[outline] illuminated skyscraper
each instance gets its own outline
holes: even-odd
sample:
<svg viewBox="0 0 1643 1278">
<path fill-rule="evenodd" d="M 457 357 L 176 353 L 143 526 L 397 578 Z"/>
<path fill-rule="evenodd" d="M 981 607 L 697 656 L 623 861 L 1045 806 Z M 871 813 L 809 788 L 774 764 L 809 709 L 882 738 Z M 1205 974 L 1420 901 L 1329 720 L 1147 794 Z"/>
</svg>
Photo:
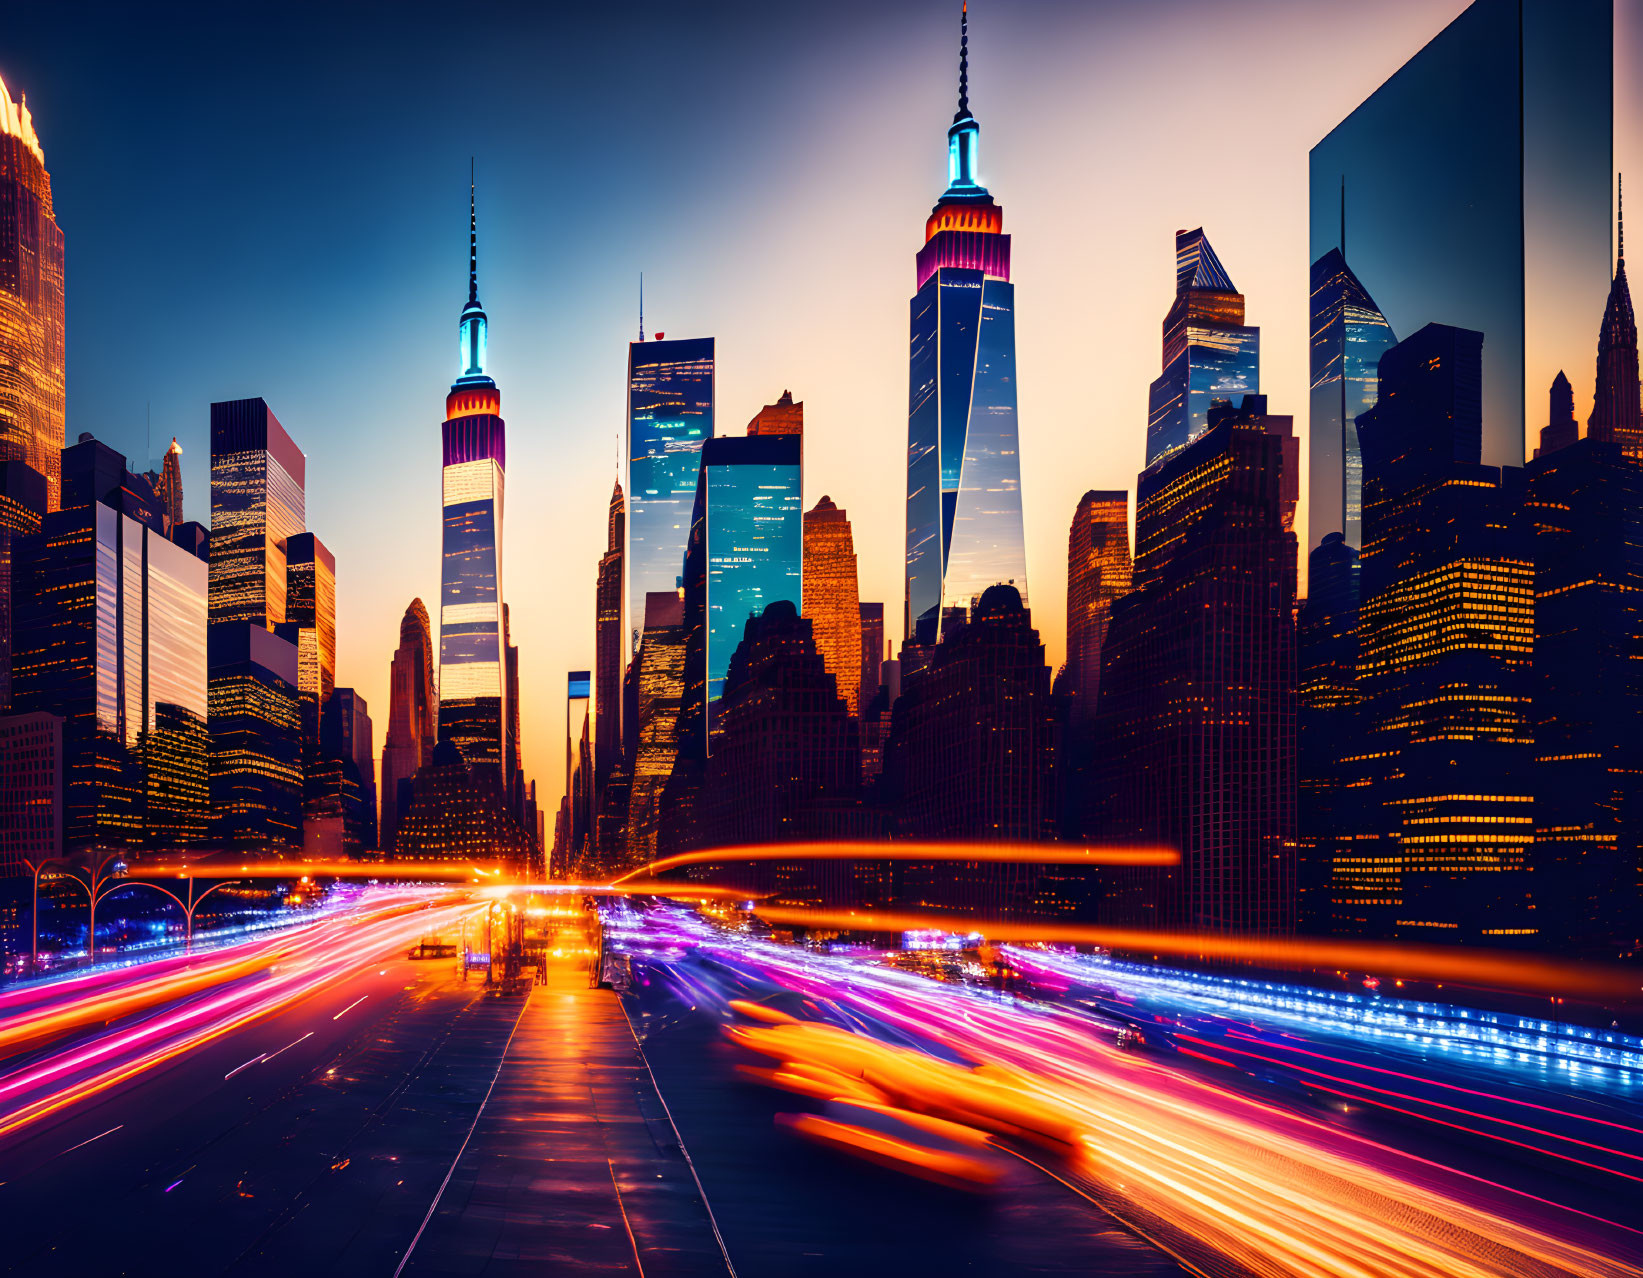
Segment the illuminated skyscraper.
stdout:
<svg viewBox="0 0 1643 1278">
<path fill-rule="evenodd" d="M 1610 214 L 1613 183 L 1614 7 L 1609 0 L 1475 0 L 1311 149 L 1310 157 L 1310 262 L 1339 248 L 1393 329 L 1407 335 L 1434 318 L 1487 334 L 1489 352 L 1483 368 L 1483 465 L 1520 467 L 1525 455 L 1526 411 L 1534 411 L 1557 369 L 1574 373 L 1577 402 L 1586 402 L 1591 316 L 1599 313 L 1609 280 Z M 1311 543 L 1345 523 L 1323 524 L 1313 506 Z"/>
<path fill-rule="evenodd" d="M 1380 356 L 1397 341 L 1391 328 L 1338 249 L 1332 248 L 1311 265 L 1311 391 L 1309 513 L 1310 540 L 1315 547 L 1330 532 L 1343 532 L 1346 544 L 1354 548 L 1360 544 L 1362 464 L 1357 438 L 1356 417 L 1375 403 L 1377 388 L 1376 372 Z"/>
<path fill-rule="evenodd" d="M 1593 438 L 1618 444 L 1628 456 L 1643 459 L 1643 402 L 1640 397 L 1638 328 L 1624 268 L 1623 211 L 1617 218 L 1617 249 L 1616 264 L 1602 320 L 1598 349 L 1593 412 L 1588 422 L 1588 432 Z"/>
<path fill-rule="evenodd" d="M 167 532 L 185 522 L 180 464 L 181 449 L 174 436 L 166 453 L 156 490 L 165 512 Z"/>
<path fill-rule="evenodd" d="M 305 457 L 261 398 L 211 404 L 211 448 L 212 452 L 210 612 L 211 624 L 248 623 L 270 629 L 286 620 L 286 541 L 305 529 Z"/>
<path fill-rule="evenodd" d="M 590 770 L 592 671 L 578 670 L 567 674 L 566 735 L 564 770 L 565 793 L 561 805 L 561 820 L 557 829 L 552 872 L 563 877 L 586 855 L 593 830 L 592 781 Z"/>
<path fill-rule="evenodd" d="M 220 844 L 233 849 L 283 853 L 302 846 L 304 781 L 297 645 L 258 626 L 240 621 L 211 626 L 209 661 L 209 720 L 211 735 L 210 786 L 213 838 Z"/>
<path fill-rule="evenodd" d="M 471 183 L 469 297 L 459 320 L 462 372 L 448 394 L 443 429 L 443 561 L 440 624 L 439 720 L 441 737 L 453 741 L 471 769 L 492 769 L 500 786 L 506 784 L 509 721 L 502 599 L 505 424 L 500 415 L 500 391 L 486 371 L 487 317 L 477 296 L 477 221 Z"/>
<path fill-rule="evenodd" d="M 859 715 L 861 698 L 862 622 L 852 530 L 846 513 L 824 495 L 813 509 L 803 515 L 803 615 L 811 621 L 814 643 L 851 716 Z"/>
<path fill-rule="evenodd" d="M 629 649 L 623 640 L 622 613 L 624 588 L 625 500 L 619 480 L 613 490 L 608 510 L 606 552 L 599 562 L 596 591 L 596 721 L 595 726 L 596 774 L 601 787 L 621 757 L 623 682 Z"/>
<path fill-rule="evenodd" d="M 628 486 L 627 610 L 633 648 L 637 650 L 647 594 L 677 589 L 689 532 L 703 443 L 713 436 L 715 427 L 715 350 L 713 338 L 645 341 L 630 344 L 628 368 Z"/>
<path fill-rule="evenodd" d="M 1531 660 L 1535 643 L 1535 580 L 1531 529 L 1523 508 L 1523 471 L 1479 464 L 1485 437 L 1483 334 L 1431 323 L 1388 351 L 1380 360 L 1378 403 L 1358 418 L 1364 462 L 1364 507 L 1357 668 L 1362 736 L 1350 784 L 1366 794 L 1368 809 L 1350 855 L 1337 855 L 1333 869 L 1336 901 L 1355 900 L 1363 932 L 1407 940 L 1508 946 L 1532 940 L 1538 928 L 1530 900 L 1534 799 Z"/>
<path fill-rule="evenodd" d="M 697 758 L 710 753 L 717 706 L 732 657 L 743 636 L 748 618 L 761 615 L 769 604 L 783 598 L 798 607 L 802 600 L 803 555 L 802 436 L 782 434 L 747 437 L 717 437 L 704 444 L 685 572 L 686 624 L 693 632 L 680 746 Z"/>
<path fill-rule="evenodd" d="M 1226 931 L 1284 932 L 1294 928 L 1295 897 L 1296 764 L 1294 607 L 1298 549 L 1292 526 L 1298 483 L 1287 481 L 1299 458 L 1291 417 L 1267 413 L 1265 396 L 1249 395 L 1238 406 L 1216 404 L 1203 435 L 1144 471 L 1138 480 L 1133 591 L 1114 604 L 1103 648 L 1095 759 L 1107 838 L 1179 848 L 1182 863 L 1167 871 L 1115 871 L 1103 912 L 1115 922 Z"/>
<path fill-rule="evenodd" d="M 47 510 L 58 509 L 61 453 L 65 443 L 64 300 L 64 238 L 55 220 L 50 177 L 25 99 L 15 104 L 0 82 L 0 371 L 0 463 L 19 460 L 46 477 Z"/>
<path fill-rule="evenodd" d="M 1205 431 L 1212 401 L 1259 392 L 1259 328 L 1244 326 L 1245 304 L 1201 229 L 1176 231 L 1177 292 L 1163 323 L 1163 372 L 1150 386 L 1146 462 L 1148 466 L 1186 446 Z"/>
<path fill-rule="evenodd" d="M 968 107 L 967 10 L 962 18 L 958 109 L 948 133 L 949 184 L 926 222 L 926 242 L 916 257 L 916 292 L 910 303 L 909 421 L 907 467 L 905 636 L 922 646 L 937 643 L 948 609 L 968 609 L 990 585 L 1011 582 L 1025 601 L 1027 591 L 1018 438 L 1013 285 L 1010 276 L 1010 237 L 1002 232 L 1002 210 L 978 179 L 979 125 Z"/>
<path fill-rule="evenodd" d="M 286 623 L 298 648 L 298 681 L 303 707 L 305 739 L 316 745 L 320 737 L 322 716 L 335 687 L 336 659 L 336 581 L 334 556 L 313 533 L 302 533 L 286 539 L 287 578 Z"/>
<path fill-rule="evenodd" d="M 428 615 L 419 597 L 410 603 L 401 622 L 399 644 L 391 663 L 389 720 L 382 760 L 381 845 L 386 851 L 397 847 L 395 841 L 402 808 L 401 786 L 431 762 L 437 735 L 437 697 L 433 676 L 432 646 Z"/>
<path fill-rule="evenodd" d="M 1086 723 L 1094 718 L 1099 690 L 1101 649 L 1107 632 L 1112 604 L 1131 589 L 1131 559 L 1129 543 L 1127 491 L 1091 491 L 1080 500 L 1069 532 L 1066 667 L 1061 683 L 1072 696 L 1071 715 L 1075 722 Z"/>
<path fill-rule="evenodd" d="M 686 648 L 683 601 L 678 589 L 648 594 L 636 668 L 635 761 L 628 825 L 628 855 L 634 865 L 650 860 L 657 856 L 664 793 L 678 755 L 678 727 L 685 682 Z"/>
<path fill-rule="evenodd" d="M 14 697 L 19 712 L 46 711 L 63 717 L 68 846 L 141 843 L 145 836 L 144 754 L 163 745 L 154 735 L 186 719 L 191 749 L 202 746 L 207 712 L 207 566 L 195 553 L 163 536 L 163 513 L 148 483 L 127 470 L 122 456 L 86 435 L 60 461 L 62 508 L 46 515 L 38 531 L 15 542 L 17 599 Z M 203 755 L 178 765 L 202 770 Z"/>
</svg>

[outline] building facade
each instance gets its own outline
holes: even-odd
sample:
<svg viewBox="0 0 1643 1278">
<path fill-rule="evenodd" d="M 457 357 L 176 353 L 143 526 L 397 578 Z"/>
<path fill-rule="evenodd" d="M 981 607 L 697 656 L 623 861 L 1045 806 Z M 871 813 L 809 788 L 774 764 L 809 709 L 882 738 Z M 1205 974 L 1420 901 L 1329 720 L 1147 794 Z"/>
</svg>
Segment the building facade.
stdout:
<svg viewBox="0 0 1643 1278">
<path fill-rule="evenodd" d="M 65 789 L 64 782 L 63 719 L 46 711 L 0 717 L 0 879 L 30 875 L 30 866 L 62 855 L 64 844 Z"/>
<path fill-rule="evenodd" d="M 14 103 L 0 82 L 0 367 L 7 371 L 0 385 L 0 463 L 21 462 L 45 477 L 47 511 L 59 507 L 61 452 L 65 444 L 64 240 L 55 218 L 51 181 L 25 99 Z"/>
<path fill-rule="evenodd" d="M 384 850 L 394 850 L 399 818 L 409 794 L 403 791 L 420 768 L 430 763 L 437 738 L 438 697 L 435 687 L 431 637 L 428 615 L 419 597 L 408 606 L 401 623 L 399 641 L 390 669 L 390 712 L 381 765 L 380 843 Z"/>
<path fill-rule="evenodd" d="M 1021 498 L 1013 287 L 1010 268 L 1010 237 L 1002 232 L 1002 209 L 978 179 L 979 126 L 968 105 L 967 12 L 961 20 L 959 103 L 948 137 L 948 186 L 927 219 L 924 244 L 916 257 L 916 291 L 910 303 L 910 341 L 904 632 L 909 641 L 928 646 L 937 642 L 949 610 L 970 608 L 988 586 L 1011 583 L 1024 600 L 1028 591 Z"/>
<path fill-rule="evenodd" d="M 438 717 L 441 739 L 450 739 L 470 767 L 492 770 L 500 788 L 507 785 L 509 707 L 503 612 L 503 533 L 506 439 L 498 386 L 486 371 L 489 320 L 477 296 L 477 221 L 471 185 L 469 297 L 459 320 L 461 369 L 446 399 L 446 419 L 442 427 L 442 498 L 443 522 L 438 687 L 440 700 Z"/>
<path fill-rule="evenodd" d="M 648 593 L 673 591 L 678 587 L 697 488 L 702 445 L 715 431 L 715 339 L 663 340 L 659 333 L 656 341 L 630 343 L 627 382 L 628 504 L 627 613 L 633 651 L 639 646 Z"/>
<path fill-rule="evenodd" d="M 47 484 L 44 476 L 20 460 L 0 461 L 0 714 L 11 708 L 14 617 L 16 598 L 14 588 L 15 540 L 37 532 L 47 508 Z"/>
<path fill-rule="evenodd" d="M 1331 532 L 1342 532 L 1346 544 L 1355 549 L 1361 544 L 1362 461 L 1357 438 L 1356 417 L 1376 403 L 1378 359 L 1398 340 L 1386 320 L 1337 247 L 1329 250 L 1311 266 L 1311 398 L 1309 486 L 1311 545 L 1315 547 Z"/>
<path fill-rule="evenodd" d="M 1211 402 L 1259 392 L 1260 329 L 1244 325 L 1246 305 L 1201 229 L 1176 232 L 1176 294 L 1163 322 L 1162 373 L 1150 386 L 1146 460 L 1149 467 L 1183 448 L 1206 430 Z"/>
<path fill-rule="evenodd" d="M 334 556 L 314 533 L 301 533 L 287 539 L 286 627 L 298 650 L 298 684 L 302 701 L 305 741 L 317 744 L 320 739 L 323 715 L 335 688 L 336 662 L 336 572 Z"/>
<path fill-rule="evenodd" d="M 1586 403 L 1591 315 L 1599 313 L 1608 283 L 1613 170 L 1613 5 L 1606 0 L 1476 0 L 1310 150 L 1310 261 L 1339 249 L 1394 330 L 1404 335 L 1437 318 L 1487 335 L 1490 352 L 1483 371 L 1483 465 L 1520 467 L 1526 454 L 1526 412 L 1560 368 L 1572 372 L 1578 403 Z M 1437 124 L 1459 118 L 1471 122 L 1462 136 Z M 1313 543 L 1337 526 L 1323 526 L 1314 515 Z"/>
<path fill-rule="evenodd" d="M 859 599 L 857 564 L 851 526 L 846 512 L 824 495 L 803 517 L 803 615 L 809 619 L 816 647 L 852 717 L 859 714 L 861 705 L 863 654 L 862 606 Z"/>
<path fill-rule="evenodd" d="M 1114 922 L 1230 932 L 1282 933 L 1294 928 L 1296 803 L 1295 606 L 1298 551 L 1293 526 L 1298 445 L 1290 417 L 1267 414 L 1264 396 L 1250 395 L 1236 408 L 1223 402 L 1210 411 L 1209 430 L 1138 477 L 1134 591 L 1114 604 L 1102 655 L 1095 772 L 1105 835 L 1112 840 L 1178 848 L 1182 862 L 1172 869 L 1113 872 L 1102 911 Z"/>
<path fill-rule="evenodd" d="M 1615 267 L 1600 329 L 1596 369 L 1593 411 L 1588 422 L 1588 434 L 1595 439 L 1616 443 L 1627 456 L 1643 459 L 1643 405 L 1640 401 L 1638 329 L 1624 266 L 1623 211 L 1617 218 L 1617 253 Z"/>
<path fill-rule="evenodd" d="M 606 552 L 599 562 L 596 588 L 595 725 L 596 778 L 601 786 L 621 759 L 623 730 L 622 723 L 623 682 L 630 650 L 623 637 L 624 560 L 626 533 L 625 499 L 618 480 L 609 503 Z"/>
<path fill-rule="evenodd" d="M 1069 533 L 1067 592 L 1067 657 L 1062 683 L 1070 696 L 1069 719 L 1076 726 L 1094 721 L 1100 684 L 1100 655 L 1108 627 L 1113 603 L 1132 589 L 1132 567 L 1129 540 L 1127 491 L 1090 491 L 1079 501 Z"/>
<path fill-rule="evenodd" d="M 305 529 L 305 457 L 263 399 L 257 398 L 211 404 L 211 551 L 210 624 L 249 623 L 270 629 L 286 620 L 287 563 L 285 542 Z"/>
</svg>

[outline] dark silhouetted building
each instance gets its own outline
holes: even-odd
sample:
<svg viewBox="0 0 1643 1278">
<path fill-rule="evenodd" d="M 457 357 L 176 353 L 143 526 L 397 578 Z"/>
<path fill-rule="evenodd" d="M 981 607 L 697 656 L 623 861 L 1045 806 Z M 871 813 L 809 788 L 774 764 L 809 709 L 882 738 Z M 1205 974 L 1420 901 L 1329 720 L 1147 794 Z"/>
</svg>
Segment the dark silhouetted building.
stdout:
<svg viewBox="0 0 1643 1278">
<path fill-rule="evenodd" d="M 1378 403 L 1358 419 L 1364 462 L 1364 512 L 1357 656 L 1362 732 L 1349 784 L 1365 789 L 1367 808 L 1353 856 L 1335 858 L 1333 896 L 1349 900 L 1368 935 L 1444 943 L 1521 944 L 1537 932 L 1530 897 L 1529 855 L 1535 838 L 1530 660 L 1535 640 L 1532 541 L 1523 511 L 1523 471 L 1480 464 L 1484 431 L 1483 334 L 1431 323 L 1387 352 L 1380 361 Z"/>
<path fill-rule="evenodd" d="M 1540 431 L 1540 446 L 1535 451 L 1536 457 L 1570 446 L 1580 438 L 1578 423 L 1574 416 L 1572 387 L 1566 375 L 1560 370 L 1550 387 L 1548 421 Z"/>
<path fill-rule="evenodd" d="M 948 132 L 948 185 L 926 221 L 926 239 L 916 258 L 916 291 L 910 303 L 910 339 L 904 635 L 922 645 L 935 645 L 951 609 L 968 609 L 990 585 L 1010 582 L 1025 600 L 1027 583 L 1021 498 L 1013 290 L 1010 265 L 1010 237 L 1002 232 L 1002 209 L 978 179 L 979 126 L 968 105 L 967 15 L 962 17 L 958 108 Z"/>
<path fill-rule="evenodd" d="M 401 862 L 451 862 L 488 866 L 499 861 L 516 872 L 524 869 L 530 856 L 531 839 L 510 813 L 493 767 L 469 769 L 459 749 L 446 738 L 436 744 L 430 764 L 419 771 L 410 788 L 410 797 L 401 817 L 395 860 Z"/>
<path fill-rule="evenodd" d="M 352 688 L 334 688 L 323 722 L 321 746 L 325 754 L 340 763 L 340 793 L 344 823 L 343 850 L 348 853 L 377 849 L 377 812 L 373 726 L 365 699 Z"/>
<path fill-rule="evenodd" d="M 1525 456 L 1526 417 L 1557 370 L 1587 369 L 1590 316 L 1598 313 L 1608 280 L 1613 138 L 1613 6 L 1605 0 L 1476 0 L 1313 147 L 1310 156 L 1310 261 L 1340 249 L 1394 330 L 1405 335 L 1436 317 L 1487 334 L 1490 353 L 1483 372 L 1483 465 L 1520 467 Z M 1342 526 L 1322 523 L 1313 505 L 1313 541 Z M 1577 377 L 1577 400 L 1589 390 Z M 1441 124 L 1465 120 L 1463 131 Z"/>
<path fill-rule="evenodd" d="M 863 705 L 872 700 L 881 683 L 881 666 L 885 656 L 884 606 L 882 602 L 864 602 L 859 605 L 861 636 L 860 697 Z"/>
<path fill-rule="evenodd" d="M 639 342 L 629 345 L 627 388 L 628 495 L 627 608 L 633 650 L 638 649 L 648 593 L 677 589 L 697 490 L 702 446 L 715 432 L 715 352 L 712 338 L 644 342 L 642 330 Z"/>
<path fill-rule="evenodd" d="M 1617 221 L 1617 258 L 1599 334 L 1593 411 L 1588 423 L 1588 434 L 1595 439 L 1616 443 L 1627 456 L 1643 459 L 1643 403 L 1640 399 L 1638 328 L 1623 261 L 1623 218 Z"/>
<path fill-rule="evenodd" d="M 1528 465 L 1527 517 L 1533 524 L 1534 584 L 1533 696 L 1535 757 L 1533 877 L 1536 925 L 1546 948 L 1556 954 L 1612 959 L 1637 955 L 1643 929 L 1638 878 L 1643 867 L 1643 744 L 1637 728 L 1643 719 L 1643 491 L 1643 464 L 1612 441 L 1589 437 L 1542 455 Z"/>
<path fill-rule="evenodd" d="M 859 713 L 863 691 L 861 683 L 863 642 L 856 559 L 851 525 L 846 513 L 825 496 L 803 516 L 803 550 L 802 613 L 810 620 L 814 642 L 852 717 Z"/>
<path fill-rule="evenodd" d="M 622 752 L 622 710 L 624 674 L 630 649 L 623 636 L 625 501 L 619 480 L 615 485 L 609 505 L 606 552 L 599 562 L 596 590 L 595 727 L 596 776 L 600 787 L 618 763 Z"/>
<path fill-rule="evenodd" d="M 15 542 L 17 538 L 38 532 L 47 507 L 47 485 L 44 475 L 21 461 L 0 461 L 0 714 L 10 709 L 12 698 L 13 635 L 16 600 L 14 589 Z"/>
<path fill-rule="evenodd" d="M 1014 586 L 989 587 L 965 623 L 948 628 L 923 671 L 906 680 L 895 708 L 882 779 L 884 800 L 894 805 L 897 836 L 925 840 L 1020 841 L 1053 838 L 1057 818 L 1056 765 L 1059 730 L 1042 643 Z M 903 869 L 899 894 L 904 904 L 992 913 L 1021 911 L 1032 905 L 1040 877 L 1031 867 L 974 863 L 910 864 Z"/>
<path fill-rule="evenodd" d="M 1311 265 L 1311 387 L 1309 509 L 1310 542 L 1315 548 L 1330 532 L 1342 532 L 1347 545 L 1355 549 L 1361 542 L 1362 462 L 1357 436 L 1356 417 L 1376 403 L 1378 359 L 1397 339 L 1366 288 L 1354 274 L 1338 248 L 1332 248 Z"/>
<path fill-rule="evenodd" d="M 432 646 L 428 615 L 419 597 L 410 603 L 401 622 L 399 645 L 392 660 L 390 675 L 390 710 L 381 768 L 381 845 L 384 850 L 394 850 L 399 817 L 409 793 L 403 790 L 421 767 L 429 765 L 437 738 L 438 701 L 433 679 Z"/>
<path fill-rule="evenodd" d="M 1245 303 L 1201 229 L 1177 231 L 1175 239 L 1177 292 L 1162 324 L 1162 373 L 1150 386 L 1146 460 L 1148 467 L 1189 444 L 1206 430 L 1212 401 L 1259 392 L 1260 329 L 1244 325 Z"/>
<path fill-rule="evenodd" d="M 47 511 L 59 508 L 61 452 L 65 445 L 64 238 L 55 218 L 51 181 L 25 99 L 15 104 L 0 82 L 0 368 L 5 370 L 0 386 L 0 464 L 19 461 L 45 477 Z"/>
<path fill-rule="evenodd" d="M 1103 913 L 1117 922 L 1235 932 L 1284 932 L 1295 925 L 1296 655 L 1294 620 L 1298 547 L 1292 529 L 1298 467 L 1291 418 L 1267 414 L 1265 396 L 1248 395 L 1239 407 L 1215 405 L 1205 434 L 1142 473 L 1138 481 L 1134 591 L 1114 604 L 1104 649 L 1097 727 L 1098 797 L 1105 807 L 1104 828 L 1111 839 L 1178 848 L 1182 863 L 1175 869 L 1122 871 L 1112 874 Z"/>
<path fill-rule="evenodd" d="M 30 866 L 62 855 L 65 804 L 64 783 L 63 719 L 46 711 L 20 715 L 0 716 L 0 879 L 31 874 Z"/>
</svg>

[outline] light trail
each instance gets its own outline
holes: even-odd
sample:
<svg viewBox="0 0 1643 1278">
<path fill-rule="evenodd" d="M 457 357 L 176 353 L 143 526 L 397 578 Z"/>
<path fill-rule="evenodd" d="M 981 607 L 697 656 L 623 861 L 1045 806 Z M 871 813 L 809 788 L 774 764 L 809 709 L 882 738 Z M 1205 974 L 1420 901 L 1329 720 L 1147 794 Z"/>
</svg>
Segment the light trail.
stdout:
<svg viewBox="0 0 1643 1278">
<path fill-rule="evenodd" d="M 1015 1000 L 885 969 L 871 962 L 826 956 L 719 932 L 674 910 L 633 911 L 608 909 L 607 935 L 651 981 L 678 982 L 685 1004 L 720 1011 L 735 1042 L 766 1060 L 754 1077 L 826 1106 L 827 1122 L 799 1124 L 838 1149 L 854 1142 L 878 1161 L 923 1162 L 931 1176 L 965 1177 L 963 1163 L 930 1146 L 911 1156 L 900 1147 L 917 1140 L 906 1123 L 898 1140 L 884 1140 L 882 1127 L 851 1139 L 837 1129 L 865 1106 L 960 1126 L 983 1136 L 995 1147 L 1030 1158 L 1167 1249 L 1211 1273 L 1227 1268 L 1274 1278 L 1343 1274 L 1430 1278 L 1573 1274 L 1594 1278 L 1636 1278 L 1643 1234 L 1621 1221 L 1608 1221 L 1441 1165 L 1369 1138 L 1321 1113 L 1297 1111 L 1241 1089 L 1242 1075 L 1178 1066 L 1172 1057 L 1122 1052 L 1083 1011 Z M 782 1007 L 744 1015 L 742 1009 L 775 997 Z"/>
<path fill-rule="evenodd" d="M 448 892 L 443 903 L 432 903 L 425 897 L 410 905 L 396 893 L 380 908 L 365 904 L 347 916 L 332 917 L 292 935 L 282 935 L 276 944 L 254 942 L 258 969 L 246 974 L 243 954 L 217 966 L 219 983 L 186 999 L 170 1001 L 146 1019 L 130 1020 L 25 1061 L 0 1077 L 0 1138 L 87 1100 L 320 992 L 412 944 L 432 931 L 453 931 L 477 908 L 465 899 L 451 904 Z M 97 1021 L 99 1008 L 130 1006 L 119 990 L 112 996 L 99 987 L 59 1011 L 83 1029 Z M 124 975 L 146 989 L 151 978 L 128 969 Z M 282 1052 L 311 1036 L 311 1032 L 282 1048 Z"/>
<path fill-rule="evenodd" d="M 754 904 L 754 912 L 768 923 L 829 930 L 892 933 L 923 929 L 982 934 L 992 941 L 1075 943 L 1174 958 L 1236 960 L 1265 968 L 1298 971 L 1356 970 L 1378 973 L 1387 977 L 1588 999 L 1604 1003 L 1636 1003 L 1643 1000 L 1643 970 L 1495 951 L 1474 951 L 1453 947 L 1191 932 L 1165 932 L 1074 924 L 988 920 L 933 912 L 821 909 Z"/>
<path fill-rule="evenodd" d="M 1106 866 L 1173 866 L 1181 863 L 1178 850 L 1162 847 L 1102 846 L 1055 842 L 1011 843 L 950 843 L 885 840 L 842 842 L 805 842 L 735 846 L 676 854 L 650 862 L 611 880 L 612 888 L 644 875 L 652 877 L 683 866 L 773 861 L 854 860 L 930 862 L 970 862 Z"/>
</svg>

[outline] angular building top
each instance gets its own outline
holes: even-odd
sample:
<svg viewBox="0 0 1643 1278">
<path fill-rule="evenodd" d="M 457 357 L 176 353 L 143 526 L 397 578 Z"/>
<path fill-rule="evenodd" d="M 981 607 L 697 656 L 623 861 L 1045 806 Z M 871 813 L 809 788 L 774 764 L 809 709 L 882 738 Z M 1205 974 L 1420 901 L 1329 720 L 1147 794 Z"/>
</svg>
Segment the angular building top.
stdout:
<svg viewBox="0 0 1643 1278">
<path fill-rule="evenodd" d="M 1597 439 L 1614 442 L 1629 456 L 1643 458 L 1643 404 L 1640 399 L 1638 329 L 1624 263 L 1623 203 L 1617 215 L 1617 249 L 1616 264 L 1600 328 L 1593 409 L 1587 432 Z"/>
</svg>

